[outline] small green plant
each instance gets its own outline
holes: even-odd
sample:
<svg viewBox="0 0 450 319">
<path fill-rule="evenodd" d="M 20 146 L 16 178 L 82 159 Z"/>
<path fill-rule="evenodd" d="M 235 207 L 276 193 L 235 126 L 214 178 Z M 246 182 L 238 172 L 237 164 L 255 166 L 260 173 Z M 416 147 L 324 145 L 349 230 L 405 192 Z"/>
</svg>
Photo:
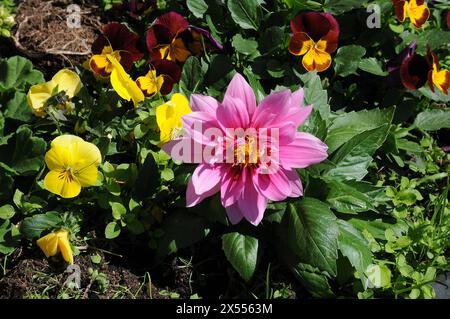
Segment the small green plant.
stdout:
<svg viewBox="0 0 450 319">
<path fill-rule="evenodd" d="M 11 0 L 7 0 L 3 2 L 5 3 L 0 4 L 0 36 L 6 37 L 10 37 L 11 35 L 10 31 L 13 26 L 15 25 L 15 21 L 14 19 L 15 17 L 13 13 L 14 9 L 14 2 L 10 1 Z"/>
</svg>

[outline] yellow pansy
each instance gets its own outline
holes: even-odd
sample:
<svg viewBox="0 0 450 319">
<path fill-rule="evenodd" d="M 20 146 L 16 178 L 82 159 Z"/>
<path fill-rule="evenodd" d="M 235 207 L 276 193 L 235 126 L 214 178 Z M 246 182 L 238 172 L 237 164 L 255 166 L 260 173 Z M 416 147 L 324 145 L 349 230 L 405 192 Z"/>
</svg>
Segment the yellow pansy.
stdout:
<svg viewBox="0 0 450 319">
<path fill-rule="evenodd" d="M 107 54 L 107 58 L 112 66 L 110 78 L 111 84 L 113 88 L 117 93 L 120 97 L 128 101 L 132 100 L 136 108 L 139 102 L 143 101 L 145 98 L 143 93 L 136 83 L 132 79 L 129 74 L 127 74 L 123 67 L 119 62 L 113 55 Z"/>
<path fill-rule="evenodd" d="M 27 96 L 27 101 L 34 114 L 38 116 L 45 116 L 45 111 L 44 109 L 46 101 L 52 96 L 53 91 L 57 88 L 58 93 L 64 91 L 70 100 L 80 91 L 81 87 L 81 81 L 78 75 L 74 72 L 68 69 L 62 69 L 54 75 L 50 81 L 41 84 L 33 85 L 29 90 Z"/>
<path fill-rule="evenodd" d="M 166 103 L 161 105 L 156 108 L 156 118 L 157 124 L 160 130 L 160 140 L 162 144 L 166 143 L 173 139 L 178 132 L 182 129 L 182 123 L 181 118 L 183 115 L 191 113 L 191 110 L 188 104 L 188 100 L 181 93 L 176 93 L 172 96 L 171 100 Z"/>
<path fill-rule="evenodd" d="M 53 256 L 57 255 L 58 253 L 62 254 L 64 260 L 70 264 L 73 264 L 74 260 L 73 259 L 73 253 L 70 244 L 67 230 L 60 230 L 55 232 L 52 232 L 37 240 L 37 244 L 44 253 L 47 258 Z"/>
<path fill-rule="evenodd" d="M 72 135 L 63 135 L 54 139 L 51 144 L 51 149 L 45 154 L 45 161 L 50 171 L 49 171 L 44 180 L 44 186 L 47 190 L 64 198 L 72 198 L 78 196 L 82 187 L 87 187 L 95 185 L 98 177 L 98 167 L 101 162 L 101 154 L 98 148 L 93 144 L 85 141 L 79 137 Z"/>
<path fill-rule="evenodd" d="M 164 75 L 161 75 L 157 76 L 157 74 L 156 70 L 149 70 L 149 71 L 145 76 L 141 76 L 137 78 L 136 83 L 140 88 L 143 91 L 144 95 L 151 97 L 158 93 L 161 89 L 164 83 Z"/>
</svg>

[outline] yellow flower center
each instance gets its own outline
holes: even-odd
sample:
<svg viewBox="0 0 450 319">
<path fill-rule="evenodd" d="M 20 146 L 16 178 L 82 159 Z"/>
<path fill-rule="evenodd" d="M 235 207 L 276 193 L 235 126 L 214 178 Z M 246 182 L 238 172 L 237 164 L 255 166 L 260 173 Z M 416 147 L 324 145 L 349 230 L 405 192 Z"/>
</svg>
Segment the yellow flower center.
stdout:
<svg viewBox="0 0 450 319">
<path fill-rule="evenodd" d="M 258 148 L 256 137 L 252 136 L 245 136 L 245 143 L 239 143 L 235 146 L 234 155 L 234 166 L 238 166 L 245 167 L 257 165 L 260 159 L 259 152 L 259 146 Z"/>
<path fill-rule="evenodd" d="M 75 179 L 75 175 L 72 168 L 70 167 L 66 167 L 65 170 L 61 171 L 59 175 L 58 174 L 58 178 L 65 181 L 66 182 L 71 182 Z"/>
</svg>

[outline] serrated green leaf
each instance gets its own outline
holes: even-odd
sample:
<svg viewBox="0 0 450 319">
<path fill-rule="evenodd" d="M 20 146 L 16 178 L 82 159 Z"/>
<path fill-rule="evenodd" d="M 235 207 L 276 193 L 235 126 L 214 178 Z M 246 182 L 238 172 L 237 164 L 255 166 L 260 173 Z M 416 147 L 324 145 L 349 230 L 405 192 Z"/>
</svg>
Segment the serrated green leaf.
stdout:
<svg viewBox="0 0 450 319">
<path fill-rule="evenodd" d="M 334 67 L 336 75 L 341 75 L 339 76 L 345 77 L 352 74 L 357 74 L 356 72 L 362 57 L 366 54 L 366 50 L 364 47 L 357 45 L 349 45 L 347 46 L 343 46 L 339 48 L 333 60 L 334 62 Z"/>
<path fill-rule="evenodd" d="M 380 76 L 384 76 L 388 75 L 388 71 L 383 71 L 381 64 L 378 60 L 372 57 L 370 58 L 366 58 L 361 60 L 359 63 L 358 67 L 362 70 L 369 73 Z"/>
<path fill-rule="evenodd" d="M 414 122 L 415 126 L 425 131 L 435 131 L 439 130 L 443 128 L 450 128 L 450 109 L 434 109 L 432 110 L 426 110 L 418 114 Z"/>
</svg>

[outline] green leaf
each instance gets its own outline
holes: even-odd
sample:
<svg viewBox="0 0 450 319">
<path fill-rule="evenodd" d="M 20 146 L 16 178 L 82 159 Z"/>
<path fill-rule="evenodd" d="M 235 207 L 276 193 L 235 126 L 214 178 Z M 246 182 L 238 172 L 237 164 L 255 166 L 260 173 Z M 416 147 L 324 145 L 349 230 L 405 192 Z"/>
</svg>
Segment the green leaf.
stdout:
<svg viewBox="0 0 450 319">
<path fill-rule="evenodd" d="M 35 118 L 31 110 L 28 106 L 27 101 L 26 94 L 20 91 L 16 91 L 13 98 L 8 101 L 5 106 L 6 106 L 5 117 L 7 118 L 24 122 L 31 122 Z"/>
<path fill-rule="evenodd" d="M 0 60 L 0 93 L 5 92 L 11 90 L 24 90 L 30 85 L 39 83 L 44 82 L 44 78 L 42 73 L 38 70 L 34 70 L 31 61 L 25 58 L 18 56 L 14 56 L 8 59 L 4 59 Z"/>
<path fill-rule="evenodd" d="M 368 2 L 367 1 L 355 0 L 326 0 L 324 6 L 326 10 L 326 11 L 332 13 L 336 15 L 339 15 L 348 11 L 350 11 L 356 8 L 360 8 L 364 6 L 364 4 Z"/>
<path fill-rule="evenodd" d="M 257 103 L 259 103 L 263 98 L 264 100 L 265 94 L 264 89 L 259 81 L 256 77 L 254 73 L 249 70 L 250 69 L 245 68 L 244 70 L 244 74 L 249 82 L 250 86 L 251 86 L 255 93 Z"/>
<path fill-rule="evenodd" d="M 371 287 L 380 288 L 389 288 L 391 285 L 391 272 L 387 266 L 385 265 L 375 265 L 371 264 L 367 269 L 365 273 L 366 273 L 369 283 L 373 286 Z"/>
<path fill-rule="evenodd" d="M 334 67 L 336 75 L 341 75 L 339 76 L 345 77 L 352 74 L 357 74 L 356 72 L 362 57 L 366 54 L 366 50 L 364 47 L 357 45 L 350 45 L 346 46 L 343 46 L 339 48 L 336 55 L 334 59 Z"/>
<path fill-rule="evenodd" d="M 108 204 L 110 204 L 112 211 L 112 215 L 115 220 L 120 220 L 126 215 L 127 211 L 126 207 L 121 203 L 119 202 L 111 202 Z"/>
<path fill-rule="evenodd" d="M 251 29 L 258 30 L 261 14 L 260 10 L 260 6 L 257 0 L 228 0 L 227 4 L 233 20 L 243 29 Z"/>
<path fill-rule="evenodd" d="M 7 204 L 1 207 L 0 208 L 0 219 L 2 219 L 6 220 L 12 218 L 15 214 L 15 210 L 13 206 Z"/>
<path fill-rule="evenodd" d="M 153 195 L 160 184 L 160 176 L 158 167 L 152 154 L 153 153 L 149 153 L 146 158 L 143 165 L 140 169 L 134 186 L 133 194 L 137 199 L 142 200 Z M 143 184 L 146 187 L 142 187 Z"/>
<path fill-rule="evenodd" d="M 222 246 L 225 254 L 228 260 L 233 266 L 243 279 L 247 281 L 250 280 L 254 273 L 256 268 L 258 257 L 258 239 L 247 235 L 241 234 L 237 232 L 225 234 L 222 237 Z"/>
<path fill-rule="evenodd" d="M 258 43 L 254 38 L 244 39 L 241 34 L 238 34 L 233 37 L 232 41 L 232 45 L 236 50 L 236 51 L 245 55 L 252 55 L 256 53 L 258 48 Z"/>
<path fill-rule="evenodd" d="M 118 223 L 114 222 L 109 222 L 105 229 L 105 237 L 108 239 L 113 239 L 119 236 L 121 231 L 120 225 Z"/>
<path fill-rule="evenodd" d="M 160 260 L 170 253 L 176 252 L 179 249 L 190 246 L 207 236 L 210 230 L 210 223 L 204 218 L 195 214 L 184 211 L 179 211 L 170 214 L 163 220 L 162 229 L 164 231 L 164 235 L 158 239 L 157 245 L 156 258 Z M 180 225 L 183 225 L 183 231 L 180 231 Z"/>
<path fill-rule="evenodd" d="M 325 174 L 326 177 L 334 178 L 338 180 L 360 180 L 368 173 L 367 169 L 372 161 L 372 157 L 376 150 L 382 145 L 386 138 L 391 124 L 386 124 L 379 127 L 359 134 L 351 139 L 340 148 L 330 160 L 336 165 Z"/>
<path fill-rule="evenodd" d="M 40 170 L 44 163 L 44 155 L 47 145 L 44 139 L 32 136 L 32 132 L 28 127 L 22 126 L 17 131 L 13 138 L 9 139 L 8 144 L 0 146 L 0 161 L 8 166 L 14 174 L 27 175 L 34 174 Z"/>
<path fill-rule="evenodd" d="M 339 234 L 339 230 L 336 218 L 327 205 L 316 199 L 305 197 L 302 200 L 289 204 L 287 210 L 287 214 L 285 214 L 288 231 L 289 244 L 293 250 L 299 257 L 301 262 L 311 265 L 325 271 L 331 275 L 336 275 L 336 260 L 338 256 L 337 251 L 338 246 L 337 239 Z"/>
<path fill-rule="evenodd" d="M 320 77 L 316 71 L 312 71 L 300 76 L 300 78 L 304 84 L 304 96 L 306 105 L 313 105 L 314 109 L 319 111 L 321 118 L 328 123 L 329 118 L 330 114 L 330 106 L 328 102 L 328 96 L 327 91 L 323 89 Z"/>
<path fill-rule="evenodd" d="M 329 284 L 327 276 L 323 273 L 317 268 L 307 264 L 299 263 L 299 264 L 289 267 L 299 281 L 301 282 L 303 287 L 309 291 L 313 297 L 318 298 L 328 298 L 333 296 L 333 293 Z"/>
<path fill-rule="evenodd" d="M 372 254 L 368 246 L 369 245 L 367 241 L 363 236 L 360 231 L 355 228 L 349 223 L 342 220 L 338 221 L 340 232 L 338 239 L 339 249 L 344 256 L 348 258 L 353 267 L 358 271 L 359 277 L 362 281 L 364 285 L 365 281 L 366 283 L 365 272 L 368 266 L 372 264 L 373 260 Z"/>
<path fill-rule="evenodd" d="M 355 136 L 365 131 L 371 130 L 381 126 L 387 123 L 391 123 L 394 113 L 394 108 L 384 109 L 383 110 L 376 108 L 378 109 L 366 110 L 361 110 L 363 111 L 345 113 L 335 118 L 329 127 L 327 137 L 325 141 L 329 148 L 328 151 L 331 154 L 341 146 Z"/>
<path fill-rule="evenodd" d="M 206 12 L 208 8 L 208 4 L 203 0 L 187 0 L 186 2 L 188 9 L 192 12 L 195 17 L 199 18 L 203 18 L 203 17 Z"/>
<path fill-rule="evenodd" d="M 173 170 L 169 168 L 166 168 L 161 171 L 161 179 L 165 181 L 170 181 L 174 179 L 174 174 Z"/>
<path fill-rule="evenodd" d="M 420 129 L 427 131 L 435 131 L 439 130 L 443 128 L 450 128 L 450 109 L 434 109 L 430 110 L 426 110 L 418 114 L 415 120 L 414 124 Z"/>
<path fill-rule="evenodd" d="M 205 74 L 197 57 L 191 56 L 185 61 L 182 72 L 179 86 L 181 91 L 187 96 L 198 91 L 200 87 L 203 82 L 203 78 Z"/>
<path fill-rule="evenodd" d="M 332 180 L 327 184 L 330 188 L 327 197 L 327 202 L 337 211 L 341 213 L 345 213 L 356 214 L 360 212 L 365 212 L 369 210 L 377 211 L 373 203 L 373 198 L 359 191 L 348 184 L 344 182 L 341 182 L 336 180 Z"/>
<path fill-rule="evenodd" d="M 381 64 L 376 58 L 370 57 L 372 58 L 368 58 L 362 59 L 359 63 L 359 69 L 372 74 L 380 76 L 387 76 L 388 72 L 387 71 L 383 71 Z"/>
<path fill-rule="evenodd" d="M 31 216 L 33 217 L 28 217 L 24 219 L 21 225 L 21 232 L 27 239 L 32 240 L 36 238 L 40 237 L 42 232 L 48 230 L 52 230 L 61 224 L 62 220 L 58 212 L 48 212 L 44 214 L 38 214 Z"/>
</svg>

